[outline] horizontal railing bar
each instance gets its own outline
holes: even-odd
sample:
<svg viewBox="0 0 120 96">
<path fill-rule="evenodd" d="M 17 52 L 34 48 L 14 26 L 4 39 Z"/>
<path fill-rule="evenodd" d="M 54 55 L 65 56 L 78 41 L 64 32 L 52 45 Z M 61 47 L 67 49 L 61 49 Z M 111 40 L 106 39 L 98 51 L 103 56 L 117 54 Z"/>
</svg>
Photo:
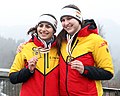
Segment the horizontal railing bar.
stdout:
<svg viewBox="0 0 120 96">
<path fill-rule="evenodd" d="M 113 88 L 107 87 L 103 87 L 103 90 L 107 90 L 116 91 L 120 91 L 120 89 L 118 88 Z"/>
<path fill-rule="evenodd" d="M 0 67 L 0 72 L 9 72 L 10 70 L 11 69 L 1 68 Z"/>
<path fill-rule="evenodd" d="M 107 87 L 103 87 L 103 89 L 105 92 L 109 91 L 120 92 L 120 88 L 113 88 Z M 0 68 L 0 72 L 5 73 L 9 73 L 10 69 Z M 7 74 L 6 76 L 0 74 L 0 80 L 3 79 L 8 79 L 9 78 Z"/>
</svg>

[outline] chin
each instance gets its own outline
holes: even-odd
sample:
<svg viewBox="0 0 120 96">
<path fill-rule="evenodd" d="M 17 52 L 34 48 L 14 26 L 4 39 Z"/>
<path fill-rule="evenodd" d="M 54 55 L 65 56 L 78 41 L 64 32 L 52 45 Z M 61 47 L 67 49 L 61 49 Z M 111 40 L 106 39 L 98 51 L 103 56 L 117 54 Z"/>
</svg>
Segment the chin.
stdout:
<svg viewBox="0 0 120 96">
<path fill-rule="evenodd" d="M 47 40 L 47 38 L 40 38 L 43 40 Z"/>
<path fill-rule="evenodd" d="M 68 31 L 68 34 L 73 35 L 74 33 L 75 32 Z"/>
</svg>

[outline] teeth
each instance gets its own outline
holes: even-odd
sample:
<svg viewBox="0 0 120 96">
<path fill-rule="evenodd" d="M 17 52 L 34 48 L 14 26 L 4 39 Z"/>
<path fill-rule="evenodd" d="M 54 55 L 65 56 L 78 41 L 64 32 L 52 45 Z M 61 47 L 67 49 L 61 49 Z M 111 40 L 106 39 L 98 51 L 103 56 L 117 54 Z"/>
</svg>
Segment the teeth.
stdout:
<svg viewBox="0 0 120 96">
<path fill-rule="evenodd" d="M 70 29 L 72 27 L 66 27 L 66 29 Z"/>
<path fill-rule="evenodd" d="M 44 33 L 46 32 L 39 32 L 42 34 L 48 34 L 48 32 Z"/>
<path fill-rule="evenodd" d="M 66 28 L 70 28 L 68 25 Z"/>
</svg>

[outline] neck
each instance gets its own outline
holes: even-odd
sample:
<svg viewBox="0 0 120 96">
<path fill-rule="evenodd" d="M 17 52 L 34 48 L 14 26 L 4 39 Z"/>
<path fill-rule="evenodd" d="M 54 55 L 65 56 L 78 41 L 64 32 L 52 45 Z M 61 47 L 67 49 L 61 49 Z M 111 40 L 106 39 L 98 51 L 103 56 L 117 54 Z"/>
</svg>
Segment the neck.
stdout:
<svg viewBox="0 0 120 96">
<path fill-rule="evenodd" d="M 54 35 L 50 38 L 52 39 L 46 40 L 48 41 L 42 40 L 39 36 L 38 39 L 39 40 L 43 43 L 45 47 L 48 47 L 48 45 L 53 43 L 55 38 L 54 39 Z"/>
<path fill-rule="evenodd" d="M 44 42 L 48 43 L 46 44 L 53 43 L 54 39 L 54 36 L 52 36 L 52 38 Z"/>
</svg>

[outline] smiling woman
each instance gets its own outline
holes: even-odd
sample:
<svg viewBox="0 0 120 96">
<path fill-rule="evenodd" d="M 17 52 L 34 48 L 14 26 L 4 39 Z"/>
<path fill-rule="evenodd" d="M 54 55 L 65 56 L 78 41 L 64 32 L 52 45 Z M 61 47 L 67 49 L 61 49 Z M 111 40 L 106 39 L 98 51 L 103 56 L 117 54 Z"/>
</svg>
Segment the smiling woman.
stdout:
<svg viewBox="0 0 120 96">
<path fill-rule="evenodd" d="M 53 15 L 49 14 L 43 14 L 38 18 L 40 18 L 38 22 L 35 27 L 30 28 L 28 32 L 27 31 L 28 35 L 31 34 L 31 38 L 27 43 L 23 45 L 23 49 L 15 56 L 15 59 L 12 66 L 11 67 L 10 71 L 9 76 L 11 83 L 15 84 L 19 83 L 23 83 L 22 86 L 20 93 L 20 96 L 59 96 L 59 76 L 58 72 L 59 64 L 58 66 L 59 57 L 57 54 L 56 43 L 55 38 L 56 40 L 56 36 L 54 34 L 56 31 L 57 25 L 57 21 L 55 17 Z M 52 58 L 55 57 L 57 58 Z"/>
<path fill-rule="evenodd" d="M 61 7 L 68 4 L 74 4 L 78 6 L 82 11 L 83 20 L 84 19 L 94 18 L 94 20 L 98 22 L 95 23 L 98 23 L 103 26 L 102 31 L 105 32 L 105 39 L 108 40 L 108 45 L 109 43 L 111 53 L 114 60 L 115 72 L 116 73 L 120 70 L 119 65 L 120 60 L 119 62 L 120 54 L 119 56 L 120 50 L 120 45 L 118 41 L 120 41 L 119 39 L 120 34 L 119 30 L 120 26 L 120 11 L 119 13 L 120 8 L 119 4 L 119 0 L 74 0 L 68 0 L 66 3 L 65 0 L 42 0 L 42 3 L 41 0 L 1 0 L 0 3 L 0 35 L 8 39 L 8 38 L 12 38 L 16 40 L 25 39 L 27 42 L 31 37 L 30 35 L 26 36 L 26 32 L 30 26 L 38 25 L 39 21 L 37 16 L 40 14 L 45 13 L 51 13 L 55 14 L 56 17 L 59 17 L 60 13 Z M 72 32 L 69 28 L 73 25 L 66 26 L 64 22 L 62 22 L 65 29 L 69 31 L 67 32 Z M 66 61 L 69 62 L 74 59 L 74 56 L 68 56 Z M 59 33 L 61 30 L 62 28 L 60 23 L 58 27 L 56 33 Z M 39 51 L 41 51 L 45 52 L 46 50 L 45 49 L 37 46 L 36 49 L 42 49 Z M 72 21 L 71 17 L 64 17 L 62 21 L 71 19 Z M 43 37 L 43 39 L 47 39 L 45 38 L 45 34 L 48 34 L 47 32 L 45 33 L 41 33 L 41 34 Z M 39 35 L 36 33 L 34 34 L 31 35 L 35 38 Z M 0 61 L 1 66 L 3 66 L 6 64 L 1 63 L 2 60 L 0 55 Z M 67 46 L 67 52 L 69 48 L 70 50 L 70 42 Z M 65 36 L 69 39 L 72 37 L 69 35 Z M 8 45 L 8 42 L 3 46 L 4 50 L 6 46 L 5 45 Z M 77 40 L 74 46 L 75 47 L 78 43 L 78 41 Z M 33 51 L 32 55 L 35 55 L 36 51 L 35 53 L 33 49 L 32 51 Z M 13 47 L 11 47 L 12 49 L 11 54 L 14 51 Z M 54 40 L 54 37 L 52 37 L 50 41 Z M 49 52 L 49 48 L 48 47 L 47 52 Z M 4 61 L 10 61 L 8 59 Z M 48 60 L 44 61 L 46 62 L 50 61 Z M 50 58 L 53 58 L 51 55 Z M 3 54 L 3 58 L 5 58 L 4 56 Z M 46 58 L 47 58 L 46 54 L 45 57 Z M 71 14 L 72 16 L 74 15 L 72 14 Z M 48 24 L 48 25 L 52 26 L 49 24 Z M 45 41 L 41 42 L 44 43 L 44 42 Z M 50 19 L 45 19 L 48 20 Z M 35 22 L 37 21 L 38 23 Z M 37 29 L 33 30 L 34 31 Z M 106 6 L 107 4 L 107 8 Z M 87 7 L 87 11 L 86 9 Z M 0 46 L 1 48 L 1 44 Z"/>
<path fill-rule="evenodd" d="M 57 40 L 57 44 L 58 52 L 60 56 L 59 58 L 60 64 L 59 62 L 60 70 L 60 95 L 63 96 L 101 96 L 103 95 L 103 91 L 102 87 L 101 80 L 109 80 L 113 77 L 114 73 L 113 63 L 112 60 L 111 55 L 108 50 L 108 46 L 107 41 L 103 39 L 99 34 L 98 36 L 98 29 L 94 20 L 92 19 L 88 19 L 84 20 L 82 16 L 82 14 L 80 10 L 76 5 L 70 4 L 65 6 L 61 9 L 61 14 L 60 18 L 63 29 L 61 31 L 58 35 Z"/>
</svg>

